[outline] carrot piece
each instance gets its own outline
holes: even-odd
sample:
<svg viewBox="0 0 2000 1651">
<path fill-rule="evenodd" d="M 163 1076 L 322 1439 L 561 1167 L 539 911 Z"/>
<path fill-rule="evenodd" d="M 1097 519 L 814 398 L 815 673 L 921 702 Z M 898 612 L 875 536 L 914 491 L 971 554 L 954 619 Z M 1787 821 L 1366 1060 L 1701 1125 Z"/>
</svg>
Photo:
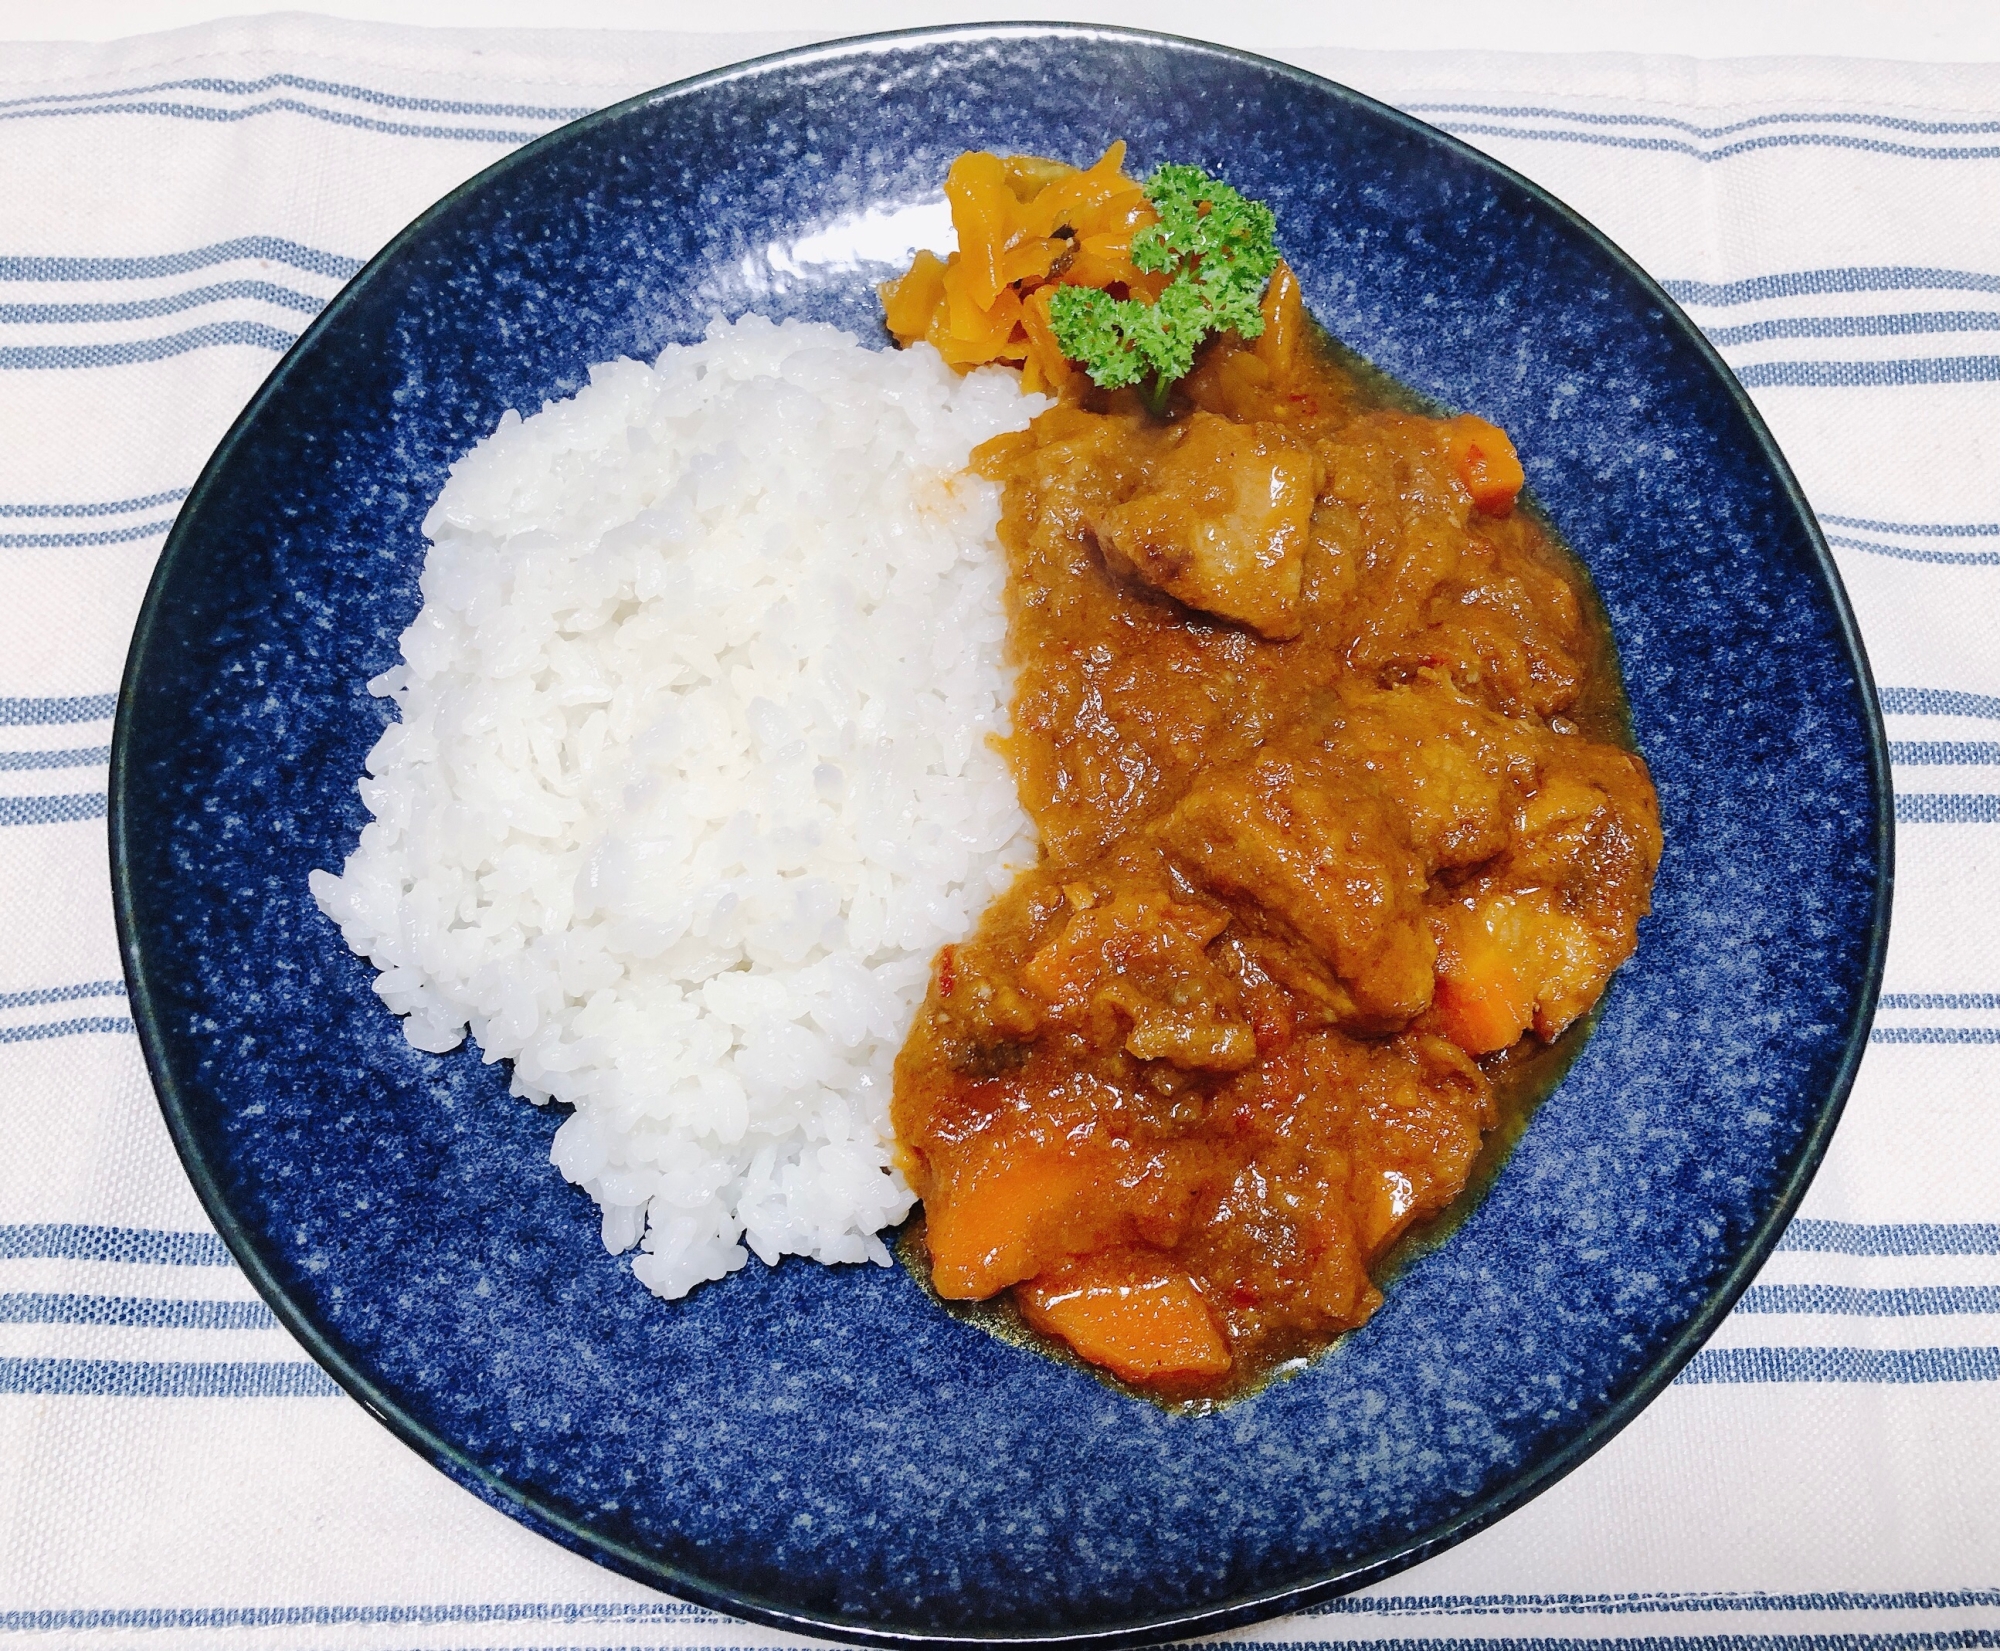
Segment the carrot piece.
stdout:
<svg viewBox="0 0 2000 1651">
<path fill-rule="evenodd" d="M 1019 1293 L 1030 1322 L 1061 1337 L 1082 1358 L 1137 1384 L 1179 1377 L 1215 1377 L 1229 1371 L 1231 1352 L 1192 1278 L 1159 1259 L 1128 1252 L 1089 1257 L 1059 1273 L 1037 1280 Z"/>
<path fill-rule="evenodd" d="M 1513 1044 L 1529 1024 L 1500 981 L 1465 982 L 1441 975 L 1437 982 L 1433 1003 L 1446 1036 L 1467 1053 L 1478 1055 L 1495 1052 Z"/>
<path fill-rule="evenodd" d="M 1438 946 L 1437 974 L 1433 1005 L 1446 1037 L 1469 1054 L 1480 1055 L 1506 1048 L 1516 1041 L 1534 1019 L 1536 994 L 1533 935 L 1523 927 L 1530 919 L 1515 900 L 1505 897 L 1471 906 L 1445 907 L 1433 919 Z"/>
<path fill-rule="evenodd" d="M 946 1299 L 983 1299 L 1042 1270 L 1047 1260 L 1037 1251 L 1037 1240 L 1091 1194 L 1097 1179 L 1089 1166 L 1064 1153 L 1031 1149 L 1000 1159 L 988 1159 L 952 1186 L 934 1189 L 925 1201 L 926 1238 L 931 1258 L 933 1287 Z"/>
<path fill-rule="evenodd" d="M 944 299 L 943 278 L 947 264 L 928 250 L 918 252 L 908 272 L 898 280 L 880 283 L 878 289 L 883 305 L 886 324 L 900 344 L 907 345 L 924 337 Z"/>
<path fill-rule="evenodd" d="M 1451 459 L 1477 510 L 1490 516 L 1509 513 L 1524 482 L 1524 472 L 1510 438 L 1495 425 L 1474 415 L 1466 414 L 1446 422 L 1445 429 Z"/>
</svg>

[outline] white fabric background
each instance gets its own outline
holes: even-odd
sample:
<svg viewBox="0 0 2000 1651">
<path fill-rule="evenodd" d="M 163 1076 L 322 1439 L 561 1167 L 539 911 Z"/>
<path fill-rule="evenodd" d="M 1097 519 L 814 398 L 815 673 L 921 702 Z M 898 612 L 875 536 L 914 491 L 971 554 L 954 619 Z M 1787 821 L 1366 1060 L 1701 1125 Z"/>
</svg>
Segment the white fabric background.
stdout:
<svg viewBox="0 0 2000 1651">
<path fill-rule="evenodd" d="M 1257 49 L 1338 46 L 1351 50 L 1428 50 L 1442 46 L 1476 51 L 1689 53 L 1709 58 L 1801 53 L 1951 62 L 2000 61 L 2000 12 L 1987 0 L 1625 0 L 1612 6 L 1596 0 L 1428 0 L 1424 6 L 1385 6 L 1375 0 L 1094 0 L 1086 6 L 1039 0 L 746 0 L 729 18 L 742 30 L 806 30 L 821 38 L 946 22 L 1060 17 L 1157 29 Z M 683 0 L 316 0 L 311 11 L 350 20 L 460 28 L 697 29 L 716 20 Z M 262 7 L 224 0 L 13 0 L 0 0 L 0 40 L 101 40 L 216 21 Z"/>
<path fill-rule="evenodd" d="M 450 1485 L 320 1381 L 216 1249 L 160 1125 L 122 1000 L 104 869 L 102 749 L 131 621 L 176 502 L 232 416 L 342 276 L 448 187 L 573 112 L 801 37 L 424 31 L 289 17 L 85 46 L 0 46 L 0 902 L 0 1641 L 297 1648 L 767 1643 L 773 1636 L 672 1604 L 541 1541 Z M 1358 1599 L 1247 1637 L 1450 1643 L 1525 1638 L 1922 1647 L 2000 1642 L 2000 631 L 2000 68 L 1836 60 L 1374 53 L 1289 47 L 1281 54 L 1457 130 L 1575 204 L 1676 290 L 1746 378 L 1829 529 L 1889 705 L 1905 819 L 1883 1028 L 1795 1235 L 1685 1379 L 1577 1474 L 1488 1532 Z"/>
</svg>

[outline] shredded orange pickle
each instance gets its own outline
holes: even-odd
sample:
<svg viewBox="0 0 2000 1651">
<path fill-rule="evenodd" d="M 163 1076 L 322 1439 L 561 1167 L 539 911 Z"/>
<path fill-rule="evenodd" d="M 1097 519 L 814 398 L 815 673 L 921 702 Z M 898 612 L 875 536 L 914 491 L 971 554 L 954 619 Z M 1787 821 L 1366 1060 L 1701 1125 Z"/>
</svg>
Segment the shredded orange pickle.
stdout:
<svg viewBox="0 0 2000 1651">
<path fill-rule="evenodd" d="M 999 361 L 1022 369 L 1024 391 L 1061 391 L 1076 370 L 1056 343 L 1048 305 L 1058 285 L 1083 285 L 1155 301 L 1169 277 L 1139 271 L 1130 260 L 1131 237 L 1159 219 L 1140 184 L 1122 171 L 1127 146 L 1121 139 L 1087 170 L 1039 157 L 966 152 L 951 167 L 944 187 L 959 248 L 941 261 L 932 251 L 919 252 L 904 277 L 879 285 L 887 326 L 901 346 L 928 340 L 951 365 L 963 369 Z"/>
<path fill-rule="evenodd" d="M 1173 277 L 1139 270 L 1130 259 L 1133 236 L 1160 219 L 1141 184 L 1123 172 L 1127 144 L 1121 139 L 1085 170 L 1047 157 L 963 152 L 948 170 L 945 187 L 958 247 L 945 257 L 919 250 L 903 277 L 878 285 L 887 328 L 902 347 L 926 340 L 959 372 L 998 362 L 1020 369 L 1023 392 L 1059 394 L 1087 389 L 1087 377 L 1057 342 L 1050 305 L 1061 286 L 1088 286 L 1154 304 Z M 1276 265 L 1260 305 L 1265 327 L 1251 348 L 1224 358 L 1219 393 L 1236 384 L 1255 401 L 1268 382 L 1288 376 L 1306 326 L 1299 282 L 1282 258 Z M 1506 515 L 1524 482 L 1523 470 L 1506 433 L 1482 418 L 1466 413 L 1439 425 L 1459 476 L 1482 514 Z"/>
</svg>

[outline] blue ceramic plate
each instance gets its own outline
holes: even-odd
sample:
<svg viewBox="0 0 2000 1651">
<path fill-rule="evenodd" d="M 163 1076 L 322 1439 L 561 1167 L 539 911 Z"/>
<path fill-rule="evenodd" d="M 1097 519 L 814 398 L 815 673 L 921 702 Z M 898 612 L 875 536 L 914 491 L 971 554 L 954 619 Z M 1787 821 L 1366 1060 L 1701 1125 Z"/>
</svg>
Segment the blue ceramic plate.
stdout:
<svg viewBox="0 0 2000 1651">
<path fill-rule="evenodd" d="M 134 1009 L 167 1119 L 211 1215 L 260 1291 L 342 1386 L 454 1479 L 534 1528 L 637 1578 L 748 1617 L 852 1640 L 1157 1639 L 1267 1616 L 1390 1573 L 1492 1521 L 1580 1462 L 1659 1390 L 1723 1315 L 1799 1200 L 1848 1088 L 1872 1010 L 1888 915 L 1891 839 L 1886 759 L 1872 685 L 1832 563 L 1787 467 L 1736 383 L 1662 291 L 1588 225 L 1514 174 L 1417 122 L 1297 70 L 1206 45 L 1104 29 L 1028 26 L 949 29 L 812 48 L 687 82 L 580 121 L 503 160 L 426 214 L 353 280 L 275 371 L 204 471 L 163 554 L 129 657 L 113 755 L 111 825 L 118 912 Z M 365 819 L 354 784 L 387 711 L 365 692 L 418 606 L 419 524 L 450 463 L 513 409 L 576 391 L 589 364 L 695 338 L 712 311 L 814 317 L 879 337 L 870 242 L 901 253 L 890 213 L 936 199 L 948 160 L 970 146 L 1087 158 L 1126 136 L 1136 165 L 1195 160 L 1272 203 L 1313 312 L 1350 345 L 1442 404 L 1479 409 L 1514 434 L 1538 497 L 1594 574 L 1621 645 L 1637 733 L 1659 783 L 1668 846 L 1652 916 L 1587 1048 L 1472 1217 L 1396 1282 L 1378 1316 L 1305 1375 L 1211 1418 L 1175 1417 L 940 1313 L 901 1269 L 759 1266 L 664 1304 L 602 1250 L 591 1204 L 545 1164 L 556 1117 L 509 1098 L 499 1069 L 413 1051 L 306 890 L 311 868 L 340 866 Z"/>
</svg>

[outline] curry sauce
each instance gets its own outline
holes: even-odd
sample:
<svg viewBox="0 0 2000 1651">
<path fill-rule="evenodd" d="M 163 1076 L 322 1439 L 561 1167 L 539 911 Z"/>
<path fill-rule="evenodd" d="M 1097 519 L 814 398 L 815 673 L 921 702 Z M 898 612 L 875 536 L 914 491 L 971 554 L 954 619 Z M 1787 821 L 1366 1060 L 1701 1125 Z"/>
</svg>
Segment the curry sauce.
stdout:
<svg viewBox="0 0 2000 1651">
<path fill-rule="evenodd" d="M 1480 419 L 1426 417 L 1316 335 L 1282 264 L 1266 293 L 1261 337 L 1212 341 L 1160 417 L 1132 391 L 1102 392 L 1077 377 L 1027 431 L 988 443 L 974 463 L 1002 487 L 1010 661 L 1017 674 L 1006 753 L 1044 849 L 963 943 L 944 948 L 896 1071 L 893 1112 L 901 1164 L 924 1204 L 923 1244 L 933 1290 L 951 1302 L 1009 1297 L 1019 1321 L 1123 1381 L 1174 1400 L 1235 1393 L 1366 1321 L 1382 1299 L 1376 1274 L 1399 1237 L 1453 1203 L 1475 1168 L 1511 1074 L 1547 1068 L 1537 1053 L 1586 1016 L 1635 943 L 1662 845 L 1646 767 L 1621 735 L 1615 660 L 1566 552 L 1517 497 L 1523 474 L 1505 435 Z"/>
</svg>

